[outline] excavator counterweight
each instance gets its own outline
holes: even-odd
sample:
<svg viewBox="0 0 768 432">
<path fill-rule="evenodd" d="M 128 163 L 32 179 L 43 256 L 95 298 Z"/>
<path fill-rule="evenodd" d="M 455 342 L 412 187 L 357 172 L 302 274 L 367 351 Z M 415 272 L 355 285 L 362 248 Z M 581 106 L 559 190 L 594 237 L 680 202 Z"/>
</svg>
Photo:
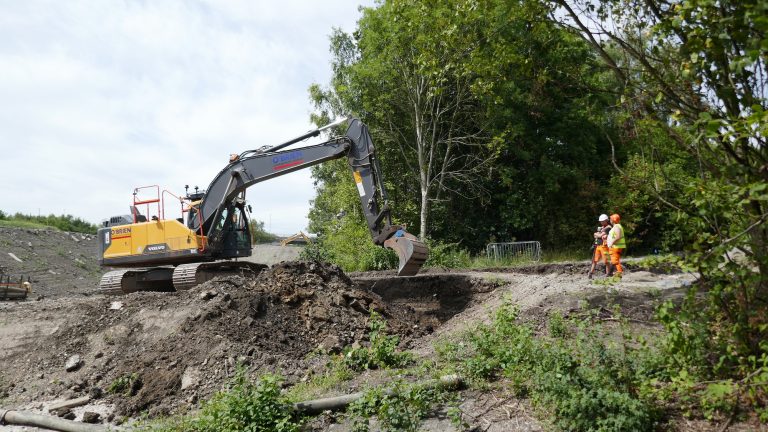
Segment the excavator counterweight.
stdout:
<svg viewBox="0 0 768 432">
<path fill-rule="evenodd" d="M 376 154 L 367 126 L 357 119 L 350 119 L 346 134 L 319 144 L 291 149 L 286 148 L 305 139 L 317 136 L 324 130 L 341 124 L 344 120 L 309 132 L 279 145 L 252 150 L 230 156 L 229 162 L 215 177 L 207 189 L 180 198 L 154 185 L 135 189 L 131 215 L 112 217 L 104 222 L 98 233 L 101 250 L 100 265 L 107 267 L 123 268 L 106 274 L 102 277 L 101 290 L 111 294 L 147 290 L 185 290 L 217 275 L 230 274 L 257 274 L 266 266 L 238 260 L 251 255 L 251 240 L 245 191 L 251 185 L 334 159 L 346 157 L 359 195 L 363 213 L 373 241 L 376 245 L 394 250 L 399 258 L 398 276 L 412 276 L 418 273 L 428 256 L 428 248 L 401 225 L 393 224 Z M 169 219 L 164 218 L 164 201 L 166 194 L 178 199 L 187 218 Z M 141 215 L 137 207 L 157 205 L 158 216 Z M 139 191 L 151 190 L 156 194 L 148 198 L 138 198 Z"/>
</svg>

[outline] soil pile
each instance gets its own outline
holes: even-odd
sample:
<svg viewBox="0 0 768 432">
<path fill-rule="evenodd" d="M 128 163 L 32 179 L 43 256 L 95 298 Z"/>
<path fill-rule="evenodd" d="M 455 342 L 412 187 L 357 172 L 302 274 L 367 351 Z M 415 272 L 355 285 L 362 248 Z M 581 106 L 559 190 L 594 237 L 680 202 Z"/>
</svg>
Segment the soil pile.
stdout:
<svg viewBox="0 0 768 432">
<path fill-rule="evenodd" d="M 374 293 L 358 288 L 338 267 L 310 262 L 290 262 L 277 265 L 254 278 L 232 277 L 217 278 L 183 293 L 137 293 L 120 297 L 104 297 L 71 305 L 78 318 L 63 324 L 51 335 L 31 344 L 36 346 L 14 355 L 11 363 L 29 365 L 25 375 L 33 374 L 41 377 L 39 385 L 27 385 L 26 396 L 38 400 L 48 400 L 52 397 L 76 397 L 84 394 L 101 395 L 115 404 L 117 416 L 135 416 L 145 412 L 151 417 L 182 411 L 219 390 L 240 363 L 250 371 L 283 373 L 289 383 L 298 381 L 321 359 L 307 359 L 313 350 L 339 351 L 342 347 L 367 340 L 369 315 L 374 310 L 387 319 L 390 329 L 409 338 L 423 336 L 429 326 L 417 324 L 425 319 L 412 308 L 402 305 L 391 309 Z M 72 363 L 73 356 L 78 356 L 76 369 L 66 372 L 66 362 Z"/>
</svg>

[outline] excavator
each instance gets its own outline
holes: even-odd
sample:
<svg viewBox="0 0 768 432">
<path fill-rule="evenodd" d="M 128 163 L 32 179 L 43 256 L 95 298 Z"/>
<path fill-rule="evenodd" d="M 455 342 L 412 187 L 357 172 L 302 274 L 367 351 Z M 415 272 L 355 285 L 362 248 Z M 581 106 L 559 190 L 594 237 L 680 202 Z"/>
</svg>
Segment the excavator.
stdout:
<svg viewBox="0 0 768 432">
<path fill-rule="evenodd" d="M 245 199 L 245 191 L 251 185 L 331 160 L 346 157 L 352 172 L 366 221 L 374 244 L 393 250 L 399 258 L 398 276 L 415 276 L 428 257 L 428 248 L 402 225 L 393 223 L 381 174 L 381 170 L 367 126 L 357 118 L 340 120 L 308 132 L 281 144 L 231 155 L 229 162 L 215 177 L 207 189 L 190 192 L 187 186 L 186 196 L 180 197 L 155 185 L 135 188 L 131 215 L 114 216 L 104 221 L 98 231 L 101 266 L 115 268 L 101 276 L 100 291 L 107 294 L 121 294 L 139 291 L 164 291 L 185 290 L 218 276 L 232 274 L 257 274 L 267 266 L 242 260 L 251 255 L 252 247 L 248 219 L 250 208 Z M 314 145 L 288 149 L 291 145 L 319 135 L 325 130 L 342 125 L 347 121 L 348 126 L 345 134 Z M 165 218 L 165 199 L 180 202 L 182 218 Z M 147 214 L 140 213 L 143 205 Z M 147 217 L 155 209 L 155 215 Z"/>
</svg>

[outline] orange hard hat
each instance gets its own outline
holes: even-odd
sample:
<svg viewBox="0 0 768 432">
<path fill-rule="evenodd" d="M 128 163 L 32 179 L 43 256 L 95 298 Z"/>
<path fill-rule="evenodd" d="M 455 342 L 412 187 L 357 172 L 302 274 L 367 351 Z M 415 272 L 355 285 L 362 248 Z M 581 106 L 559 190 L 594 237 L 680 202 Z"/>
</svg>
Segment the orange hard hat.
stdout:
<svg viewBox="0 0 768 432">
<path fill-rule="evenodd" d="M 620 222 L 620 218 L 619 214 L 612 214 L 610 217 L 611 222 L 614 224 L 616 224 Z"/>
</svg>

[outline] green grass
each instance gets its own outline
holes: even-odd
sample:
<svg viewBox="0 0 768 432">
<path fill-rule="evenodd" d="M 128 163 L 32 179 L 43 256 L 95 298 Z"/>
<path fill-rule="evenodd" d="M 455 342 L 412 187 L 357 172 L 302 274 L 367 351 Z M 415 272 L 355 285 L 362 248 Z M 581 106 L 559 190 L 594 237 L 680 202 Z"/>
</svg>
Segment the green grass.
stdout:
<svg viewBox="0 0 768 432">
<path fill-rule="evenodd" d="M 58 228 L 53 227 L 43 224 L 35 222 L 23 220 L 0 220 L 0 227 L 14 228 L 31 229 L 51 229 L 58 230 Z"/>
<path fill-rule="evenodd" d="M 335 356 L 325 365 L 325 369 L 322 372 L 314 374 L 305 382 L 298 383 L 290 388 L 286 394 L 287 398 L 294 402 L 299 402 L 324 397 L 328 392 L 341 384 L 354 378 L 355 374 L 345 363 L 341 356 Z"/>
</svg>

